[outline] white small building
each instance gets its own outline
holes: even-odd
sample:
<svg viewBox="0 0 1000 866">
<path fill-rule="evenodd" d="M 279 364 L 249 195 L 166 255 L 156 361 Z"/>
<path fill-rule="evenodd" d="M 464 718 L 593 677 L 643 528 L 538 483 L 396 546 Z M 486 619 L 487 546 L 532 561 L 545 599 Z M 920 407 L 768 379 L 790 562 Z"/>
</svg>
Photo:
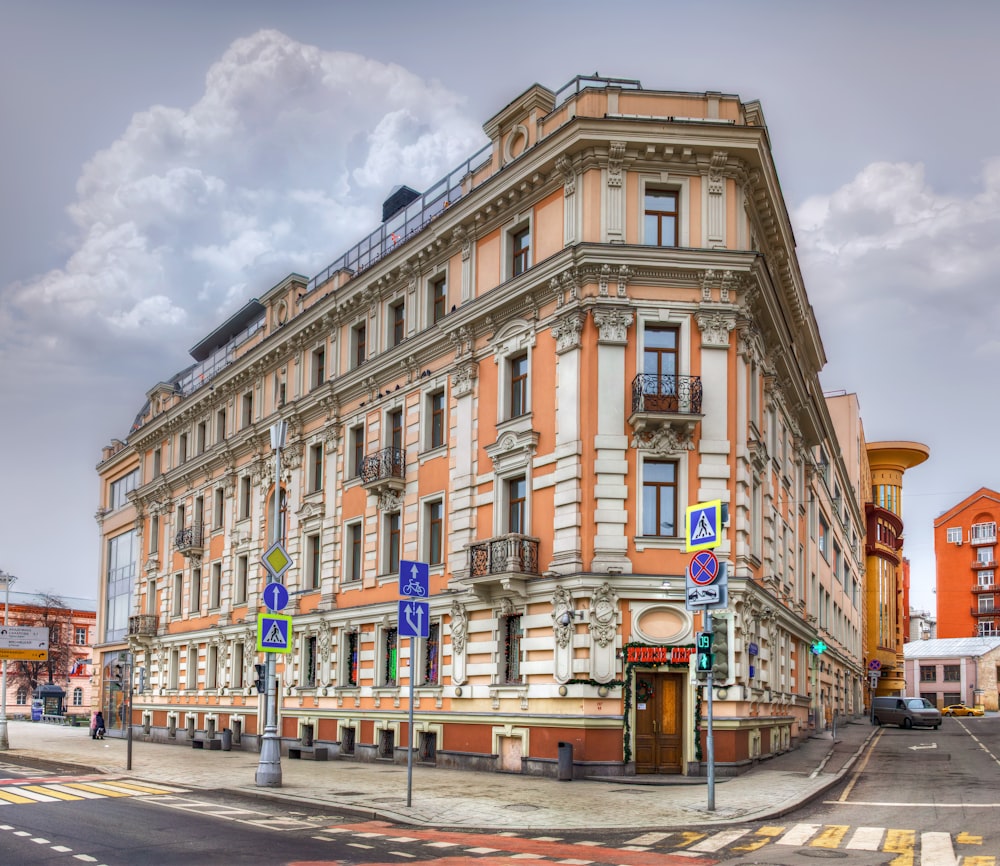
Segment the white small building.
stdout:
<svg viewBox="0 0 1000 866">
<path fill-rule="evenodd" d="M 964 638 L 931 639 L 912 641 L 904 645 L 906 694 L 924 697 L 939 707 L 957 703 L 982 706 L 988 711 L 998 711 L 998 668 L 1000 664 L 1000 637 L 970 637 Z"/>
</svg>

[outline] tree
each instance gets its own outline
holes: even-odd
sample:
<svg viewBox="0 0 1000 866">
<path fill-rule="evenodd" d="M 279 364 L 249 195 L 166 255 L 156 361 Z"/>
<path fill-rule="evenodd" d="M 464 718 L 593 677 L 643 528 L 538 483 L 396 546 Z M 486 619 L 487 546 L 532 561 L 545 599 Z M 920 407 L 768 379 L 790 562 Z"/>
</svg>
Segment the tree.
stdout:
<svg viewBox="0 0 1000 866">
<path fill-rule="evenodd" d="M 69 675 L 72 658 L 73 630 L 72 614 L 60 596 L 48 593 L 38 593 L 36 603 L 19 614 L 13 624 L 47 629 L 49 633 L 48 659 L 44 661 L 16 660 L 8 663 L 8 675 L 16 685 L 25 687 L 31 695 L 40 684 L 65 680 Z"/>
</svg>

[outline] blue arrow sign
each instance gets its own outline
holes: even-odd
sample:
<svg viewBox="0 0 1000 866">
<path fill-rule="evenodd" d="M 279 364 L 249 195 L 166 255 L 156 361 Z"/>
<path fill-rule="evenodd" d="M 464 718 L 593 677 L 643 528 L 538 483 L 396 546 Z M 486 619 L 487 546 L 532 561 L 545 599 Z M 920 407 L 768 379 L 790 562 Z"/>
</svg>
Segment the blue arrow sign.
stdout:
<svg viewBox="0 0 1000 866">
<path fill-rule="evenodd" d="M 425 638 L 429 636 L 429 603 L 410 600 L 399 600 L 398 605 L 398 636 L 403 637 L 418 637 Z"/>
<path fill-rule="evenodd" d="M 285 586 L 279 583 L 269 583 L 265 588 L 263 593 L 264 601 L 268 608 L 273 611 L 281 611 L 286 607 L 289 601 L 289 593 Z"/>
<path fill-rule="evenodd" d="M 399 594 L 408 597 L 426 598 L 429 594 L 429 563 L 401 560 L 399 574 Z"/>
</svg>

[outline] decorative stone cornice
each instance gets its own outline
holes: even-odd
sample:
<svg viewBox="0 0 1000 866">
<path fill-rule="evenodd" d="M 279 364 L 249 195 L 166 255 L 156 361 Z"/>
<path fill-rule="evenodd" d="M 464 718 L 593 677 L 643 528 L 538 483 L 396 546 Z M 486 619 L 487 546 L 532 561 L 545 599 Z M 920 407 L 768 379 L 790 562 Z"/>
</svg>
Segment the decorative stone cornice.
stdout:
<svg viewBox="0 0 1000 866">
<path fill-rule="evenodd" d="M 478 365 L 475 361 L 469 360 L 456 365 L 450 374 L 452 395 L 457 398 L 468 396 L 472 393 L 473 387 L 478 374 Z"/>
<path fill-rule="evenodd" d="M 599 344 L 626 345 L 628 341 L 627 336 L 628 329 L 634 321 L 632 313 L 626 309 L 622 309 L 598 307 L 593 311 L 593 319 L 599 330 Z"/>
<path fill-rule="evenodd" d="M 586 319 L 586 312 L 579 310 L 574 310 L 567 313 L 553 323 L 552 332 L 556 340 L 556 351 L 558 355 L 580 347 L 582 329 Z"/>
<path fill-rule="evenodd" d="M 696 315 L 696 320 L 702 335 L 702 346 L 712 348 L 729 348 L 729 333 L 735 328 L 736 322 L 735 312 L 709 311 L 699 311 Z"/>
</svg>

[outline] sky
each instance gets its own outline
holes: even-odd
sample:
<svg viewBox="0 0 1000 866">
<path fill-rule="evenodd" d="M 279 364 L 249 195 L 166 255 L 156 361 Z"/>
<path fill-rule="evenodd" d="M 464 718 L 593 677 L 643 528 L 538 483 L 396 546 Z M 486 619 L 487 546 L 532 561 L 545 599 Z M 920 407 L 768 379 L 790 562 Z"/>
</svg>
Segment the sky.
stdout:
<svg viewBox="0 0 1000 866">
<path fill-rule="evenodd" d="M 99 464 L 102 446 L 126 437 L 148 389 L 190 364 L 189 349 L 237 309 L 294 271 L 311 277 L 378 224 L 382 200 L 397 183 L 423 189 L 485 144 L 482 123 L 535 82 L 556 90 L 578 74 L 633 78 L 652 90 L 719 91 L 761 101 L 809 295 L 829 360 L 820 377 L 824 390 L 857 393 L 867 440 L 916 440 L 930 447 L 931 460 L 907 473 L 904 484 L 905 550 L 912 567 L 911 604 L 934 612 L 933 519 L 981 486 L 1000 488 L 1000 467 L 991 454 L 1000 408 L 989 370 L 1000 361 L 1000 117 L 993 92 L 1000 77 L 1000 4 L 982 2 L 717 0 L 713 3 L 636 0 L 625 6 L 583 0 L 488 3 L 219 0 L 152 4 L 122 0 L 0 0 L 0 530 L 0 569 L 19 577 L 17 589 L 97 597 Z"/>
</svg>

